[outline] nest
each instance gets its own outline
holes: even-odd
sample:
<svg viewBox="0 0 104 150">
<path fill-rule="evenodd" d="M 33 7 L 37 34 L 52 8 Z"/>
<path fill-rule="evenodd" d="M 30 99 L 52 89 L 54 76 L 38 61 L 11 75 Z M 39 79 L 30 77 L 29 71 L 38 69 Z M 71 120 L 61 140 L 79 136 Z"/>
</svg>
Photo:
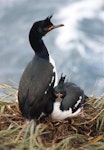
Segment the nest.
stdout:
<svg viewBox="0 0 104 150">
<path fill-rule="evenodd" d="M 22 116 L 20 111 L 18 107 L 18 102 L 16 102 L 16 97 L 17 89 L 15 88 L 11 91 L 10 87 L 8 88 L 3 85 L 2 87 L 5 91 L 6 89 L 5 95 L 1 100 L 14 97 L 14 101 L 11 103 L 4 102 L 0 102 L 0 150 L 18 149 L 21 150 L 21 149 L 26 150 L 32 150 L 36 149 L 44 150 L 48 149 L 49 150 L 61 150 L 65 149 L 65 150 L 69 149 L 72 150 L 76 149 L 78 150 L 89 149 L 93 150 L 93 149 L 97 150 L 98 149 L 104 149 L 104 95 L 99 98 L 90 97 L 87 101 L 84 108 L 83 112 L 77 116 L 72 118 L 69 118 L 63 121 L 56 121 L 52 120 L 48 117 L 45 116 L 40 118 L 37 125 L 35 129 L 34 128 L 34 124 L 35 123 L 31 122 L 27 124 L 23 117 Z"/>
</svg>

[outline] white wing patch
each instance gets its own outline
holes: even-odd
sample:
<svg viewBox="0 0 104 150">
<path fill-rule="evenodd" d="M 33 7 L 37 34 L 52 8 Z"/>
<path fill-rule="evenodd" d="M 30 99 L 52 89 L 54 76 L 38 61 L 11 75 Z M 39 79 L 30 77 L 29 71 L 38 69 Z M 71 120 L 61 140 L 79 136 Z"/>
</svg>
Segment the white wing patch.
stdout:
<svg viewBox="0 0 104 150">
<path fill-rule="evenodd" d="M 45 94 L 47 94 L 47 90 L 46 89 Z"/>
<path fill-rule="evenodd" d="M 75 105 L 74 108 L 78 108 L 76 107 L 81 103 L 82 97 L 81 95 L 79 98 L 79 99 Z"/>
<path fill-rule="evenodd" d="M 56 102 L 54 103 L 53 112 L 51 114 L 52 119 L 59 120 L 63 120 L 69 117 L 72 117 L 78 115 L 78 114 L 81 110 L 81 108 L 79 108 L 76 112 L 72 113 L 72 109 L 70 107 L 69 110 L 65 110 L 65 111 L 60 110 L 60 102 Z"/>
</svg>

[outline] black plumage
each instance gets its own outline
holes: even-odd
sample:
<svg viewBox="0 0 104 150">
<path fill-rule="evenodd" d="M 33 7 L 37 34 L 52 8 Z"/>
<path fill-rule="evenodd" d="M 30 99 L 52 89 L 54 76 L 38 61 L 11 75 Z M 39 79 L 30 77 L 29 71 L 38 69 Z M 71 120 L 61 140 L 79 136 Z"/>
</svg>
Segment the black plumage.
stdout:
<svg viewBox="0 0 104 150">
<path fill-rule="evenodd" d="M 53 64 L 50 61 L 50 59 L 48 51 L 42 39 L 42 37 L 46 35 L 47 33 L 53 29 L 64 25 L 56 25 L 58 26 L 53 25 L 51 21 L 50 20 L 52 16 L 51 16 L 49 17 L 48 17 L 44 20 L 39 21 L 34 23 L 31 29 L 29 34 L 29 38 L 30 44 L 33 49 L 35 53 L 35 55 L 31 61 L 29 63 L 24 71 L 20 80 L 18 92 L 18 95 L 19 107 L 24 117 L 29 120 L 33 119 L 35 120 L 40 116 L 44 109 L 44 107 L 48 100 L 51 96 L 51 91 L 53 88 L 55 80 L 55 73 Z"/>
</svg>

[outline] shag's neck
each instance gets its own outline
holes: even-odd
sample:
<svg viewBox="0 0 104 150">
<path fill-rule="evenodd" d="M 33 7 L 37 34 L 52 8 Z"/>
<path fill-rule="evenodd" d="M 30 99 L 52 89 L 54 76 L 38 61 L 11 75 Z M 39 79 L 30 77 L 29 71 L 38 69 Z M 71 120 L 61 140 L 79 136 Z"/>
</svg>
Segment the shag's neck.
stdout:
<svg viewBox="0 0 104 150">
<path fill-rule="evenodd" d="M 42 39 L 42 37 L 36 35 L 35 33 L 33 34 L 34 33 L 30 31 L 29 38 L 30 44 L 33 49 L 38 57 L 44 58 L 45 59 L 49 59 L 49 54 L 47 49 Z"/>
</svg>

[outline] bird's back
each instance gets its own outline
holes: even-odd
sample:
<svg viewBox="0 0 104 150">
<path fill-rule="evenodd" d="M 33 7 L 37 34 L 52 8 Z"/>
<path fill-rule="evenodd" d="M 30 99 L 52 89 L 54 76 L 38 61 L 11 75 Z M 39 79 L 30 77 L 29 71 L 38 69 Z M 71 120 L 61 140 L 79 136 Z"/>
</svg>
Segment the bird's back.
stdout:
<svg viewBox="0 0 104 150">
<path fill-rule="evenodd" d="M 75 104 L 77 104 L 77 100 L 78 102 L 81 98 L 81 100 L 79 104 L 83 103 L 84 101 L 84 91 L 79 87 L 75 84 L 71 82 L 66 82 L 65 84 L 64 82 L 64 87 L 66 91 L 66 95 L 62 101 L 61 108 L 65 110 L 67 110 L 71 107 L 72 108 L 74 108 Z M 77 109 L 76 107 L 75 110 Z"/>
</svg>

